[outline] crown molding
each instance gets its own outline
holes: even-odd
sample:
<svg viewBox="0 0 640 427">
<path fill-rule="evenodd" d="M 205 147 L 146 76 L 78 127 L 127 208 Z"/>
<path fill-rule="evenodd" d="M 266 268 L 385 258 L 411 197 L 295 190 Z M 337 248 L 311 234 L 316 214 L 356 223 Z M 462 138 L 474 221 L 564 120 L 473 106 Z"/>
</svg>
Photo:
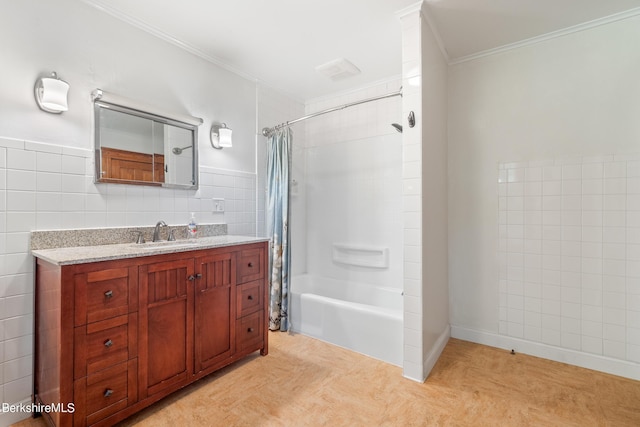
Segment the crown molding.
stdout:
<svg viewBox="0 0 640 427">
<path fill-rule="evenodd" d="M 422 8 L 423 2 L 423 0 L 421 0 L 400 10 L 395 12 L 396 18 L 401 19 L 406 16 L 416 12 L 420 12 Z"/>
<path fill-rule="evenodd" d="M 604 25 L 631 18 L 640 15 L 640 7 L 623 12 L 618 13 L 555 31 L 513 43 L 475 53 L 457 58 L 453 58 L 449 61 L 449 65 L 454 65 L 475 60 L 481 58 L 498 54 L 512 50 L 532 45 L 560 37 L 587 30 Z"/>
</svg>

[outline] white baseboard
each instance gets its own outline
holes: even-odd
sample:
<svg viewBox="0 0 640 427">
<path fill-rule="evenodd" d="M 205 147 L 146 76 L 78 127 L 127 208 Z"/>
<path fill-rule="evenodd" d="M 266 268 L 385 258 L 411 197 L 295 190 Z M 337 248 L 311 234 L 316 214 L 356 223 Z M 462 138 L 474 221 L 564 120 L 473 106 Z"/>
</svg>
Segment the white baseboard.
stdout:
<svg viewBox="0 0 640 427">
<path fill-rule="evenodd" d="M 421 365 L 417 363 L 411 363 L 404 360 L 403 367 L 403 376 L 408 379 L 418 382 L 423 383 L 426 379 L 443 351 L 447 343 L 451 333 L 450 327 L 448 324 L 444 330 L 435 342 L 432 348 L 423 361 Z"/>
<path fill-rule="evenodd" d="M 427 378 L 429 374 L 439 358 L 447 343 L 451 335 L 451 329 L 449 325 L 448 325 L 435 342 L 434 346 L 425 359 L 423 363 L 423 382 Z"/>
<path fill-rule="evenodd" d="M 517 352 L 585 368 L 599 371 L 635 380 L 640 380 L 640 364 L 632 362 L 553 346 L 549 345 L 478 330 L 470 329 L 451 325 L 451 337 L 507 350 L 513 349 Z"/>
</svg>

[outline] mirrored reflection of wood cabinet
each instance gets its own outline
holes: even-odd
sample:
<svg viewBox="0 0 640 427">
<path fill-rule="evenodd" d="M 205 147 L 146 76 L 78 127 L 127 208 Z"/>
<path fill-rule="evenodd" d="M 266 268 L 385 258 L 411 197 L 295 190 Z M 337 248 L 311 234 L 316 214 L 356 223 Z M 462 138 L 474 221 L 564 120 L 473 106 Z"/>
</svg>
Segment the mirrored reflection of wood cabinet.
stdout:
<svg viewBox="0 0 640 427">
<path fill-rule="evenodd" d="M 112 182 L 143 183 L 151 185 L 160 185 L 165 182 L 165 172 L 164 155 L 139 153 L 111 148 L 105 147 L 101 147 L 102 159 L 101 182 Z"/>
</svg>

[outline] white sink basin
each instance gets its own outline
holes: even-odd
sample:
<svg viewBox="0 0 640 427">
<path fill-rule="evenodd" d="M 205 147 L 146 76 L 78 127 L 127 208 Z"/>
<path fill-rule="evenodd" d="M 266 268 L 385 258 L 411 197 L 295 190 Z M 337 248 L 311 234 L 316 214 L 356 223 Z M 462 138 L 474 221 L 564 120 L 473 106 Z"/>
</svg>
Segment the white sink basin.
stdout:
<svg viewBox="0 0 640 427">
<path fill-rule="evenodd" d="M 198 242 L 194 241 L 162 241 L 160 242 L 153 242 L 141 244 L 135 244 L 135 247 L 144 250 L 153 250 L 165 248 L 176 248 L 193 247 L 197 246 Z"/>
</svg>

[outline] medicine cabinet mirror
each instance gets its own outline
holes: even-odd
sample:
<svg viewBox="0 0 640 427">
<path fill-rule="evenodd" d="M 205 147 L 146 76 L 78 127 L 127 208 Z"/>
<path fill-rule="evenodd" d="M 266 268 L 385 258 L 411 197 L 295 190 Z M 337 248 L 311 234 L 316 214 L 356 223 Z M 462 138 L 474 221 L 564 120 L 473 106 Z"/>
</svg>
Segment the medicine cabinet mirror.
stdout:
<svg viewBox="0 0 640 427">
<path fill-rule="evenodd" d="M 194 189 L 198 187 L 197 129 L 202 119 L 178 115 L 179 120 L 150 112 L 153 108 L 140 107 L 114 95 L 108 95 L 97 89 L 93 94 L 94 108 L 96 182 L 148 185 L 175 188 Z"/>
</svg>

